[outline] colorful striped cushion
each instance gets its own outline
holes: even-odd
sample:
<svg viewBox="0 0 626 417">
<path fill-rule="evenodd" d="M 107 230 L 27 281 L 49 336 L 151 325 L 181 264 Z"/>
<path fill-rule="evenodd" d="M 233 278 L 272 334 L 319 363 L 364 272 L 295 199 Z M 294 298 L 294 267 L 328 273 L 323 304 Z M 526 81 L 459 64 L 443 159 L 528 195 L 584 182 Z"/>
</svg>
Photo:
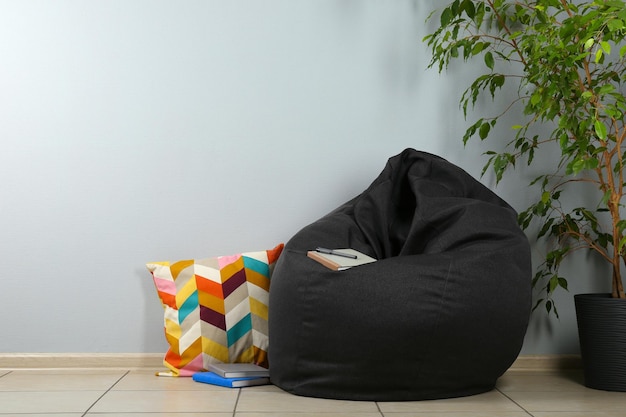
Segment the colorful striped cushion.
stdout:
<svg viewBox="0 0 626 417">
<path fill-rule="evenodd" d="M 147 268 L 152 274 L 157 291 L 164 308 L 164 324 L 166 338 L 170 346 L 164 358 L 164 365 L 171 370 L 159 375 L 190 376 L 197 372 L 207 370 L 209 363 L 220 362 L 230 363 L 237 362 L 256 363 L 267 368 L 268 334 L 268 312 L 270 280 L 274 265 L 283 250 L 283 243 L 273 249 L 197 260 L 184 260 L 173 263 L 165 262 L 148 263 Z"/>
</svg>

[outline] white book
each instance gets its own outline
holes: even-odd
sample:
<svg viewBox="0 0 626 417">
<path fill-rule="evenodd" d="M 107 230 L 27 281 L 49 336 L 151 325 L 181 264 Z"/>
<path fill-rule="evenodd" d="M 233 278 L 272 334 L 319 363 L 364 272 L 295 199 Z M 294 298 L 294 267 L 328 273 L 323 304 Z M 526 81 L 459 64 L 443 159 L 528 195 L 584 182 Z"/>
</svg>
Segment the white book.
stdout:
<svg viewBox="0 0 626 417">
<path fill-rule="evenodd" d="M 370 263 L 377 261 L 373 258 L 356 250 L 347 248 L 348 249 L 332 249 L 332 252 L 343 254 L 351 256 L 349 257 L 328 253 L 320 252 L 316 250 L 307 252 L 307 256 L 315 260 L 330 269 L 340 271 L 348 269 L 353 267 Z"/>
</svg>

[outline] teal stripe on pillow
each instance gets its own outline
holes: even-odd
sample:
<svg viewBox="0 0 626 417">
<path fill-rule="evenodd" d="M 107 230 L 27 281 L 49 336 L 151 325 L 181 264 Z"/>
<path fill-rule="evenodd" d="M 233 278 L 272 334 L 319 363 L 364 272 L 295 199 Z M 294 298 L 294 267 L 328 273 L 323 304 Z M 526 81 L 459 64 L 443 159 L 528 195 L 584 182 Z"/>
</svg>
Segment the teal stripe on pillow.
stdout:
<svg viewBox="0 0 626 417">
<path fill-rule="evenodd" d="M 252 330 L 252 323 L 251 314 L 248 314 L 233 326 L 227 330 L 227 340 L 229 348 L 235 343 L 242 337 Z"/>
<path fill-rule="evenodd" d="M 269 277 L 270 273 L 269 266 L 266 262 L 260 261 L 256 259 L 244 256 L 243 259 L 245 268 L 250 269 L 256 272 L 265 276 Z"/>
<path fill-rule="evenodd" d="M 192 313 L 198 306 L 198 294 L 197 290 L 191 294 L 179 308 L 179 323 L 182 323 L 188 315 Z"/>
</svg>

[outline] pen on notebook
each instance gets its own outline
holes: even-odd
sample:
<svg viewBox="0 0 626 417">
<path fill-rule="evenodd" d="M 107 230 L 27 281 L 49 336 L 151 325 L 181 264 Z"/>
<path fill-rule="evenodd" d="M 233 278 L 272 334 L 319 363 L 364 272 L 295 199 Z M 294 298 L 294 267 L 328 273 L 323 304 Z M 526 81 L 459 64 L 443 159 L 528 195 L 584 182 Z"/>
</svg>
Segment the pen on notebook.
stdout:
<svg viewBox="0 0 626 417">
<path fill-rule="evenodd" d="M 322 253 L 334 255 L 353 259 L 357 259 L 357 256 L 355 255 L 341 252 L 330 249 L 320 247 L 316 247 L 315 251 Z"/>
</svg>

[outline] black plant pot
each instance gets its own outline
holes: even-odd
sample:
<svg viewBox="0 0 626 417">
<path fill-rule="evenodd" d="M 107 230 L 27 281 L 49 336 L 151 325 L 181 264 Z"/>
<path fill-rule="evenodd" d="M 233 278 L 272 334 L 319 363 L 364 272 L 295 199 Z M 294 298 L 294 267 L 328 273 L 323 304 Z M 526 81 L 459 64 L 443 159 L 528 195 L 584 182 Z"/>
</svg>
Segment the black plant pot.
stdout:
<svg viewBox="0 0 626 417">
<path fill-rule="evenodd" d="M 610 294 L 581 294 L 575 296 L 575 304 L 579 334 L 581 354 L 582 358 L 585 378 L 585 385 L 590 388 L 611 391 L 626 391 L 626 300 L 612 298 Z"/>
</svg>

